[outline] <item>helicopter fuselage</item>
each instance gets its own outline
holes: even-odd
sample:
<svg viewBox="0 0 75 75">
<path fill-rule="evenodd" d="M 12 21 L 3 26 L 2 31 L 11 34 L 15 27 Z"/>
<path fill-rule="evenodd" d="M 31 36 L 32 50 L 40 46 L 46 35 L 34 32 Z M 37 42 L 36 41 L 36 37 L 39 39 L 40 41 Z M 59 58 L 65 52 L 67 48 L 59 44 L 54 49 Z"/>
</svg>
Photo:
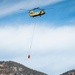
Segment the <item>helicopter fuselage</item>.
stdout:
<svg viewBox="0 0 75 75">
<path fill-rule="evenodd" d="M 45 11 L 44 10 L 38 11 L 40 12 L 35 12 L 31 10 L 29 12 L 29 16 L 33 17 L 40 16 L 45 14 Z"/>
</svg>

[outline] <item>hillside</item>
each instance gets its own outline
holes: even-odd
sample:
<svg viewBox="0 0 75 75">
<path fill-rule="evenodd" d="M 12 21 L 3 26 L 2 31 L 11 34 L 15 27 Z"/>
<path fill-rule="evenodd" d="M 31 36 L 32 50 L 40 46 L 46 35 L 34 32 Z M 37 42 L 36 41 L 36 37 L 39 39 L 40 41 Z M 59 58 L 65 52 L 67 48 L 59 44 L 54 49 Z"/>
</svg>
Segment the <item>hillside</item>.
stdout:
<svg viewBox="0 0 75 75">
<path fill-rule="evenodd" d="M 74 69 L 69 71 L 68 71 L 60 75 L 75 75 L 75 70 Z"/>
<path fill-rule="evenodd" d="M 0 75 L 47 75 L 47 74 L 34 70 L 27 67 L 21 64 L 11 61 L 0 61 Z"/>
</svg>

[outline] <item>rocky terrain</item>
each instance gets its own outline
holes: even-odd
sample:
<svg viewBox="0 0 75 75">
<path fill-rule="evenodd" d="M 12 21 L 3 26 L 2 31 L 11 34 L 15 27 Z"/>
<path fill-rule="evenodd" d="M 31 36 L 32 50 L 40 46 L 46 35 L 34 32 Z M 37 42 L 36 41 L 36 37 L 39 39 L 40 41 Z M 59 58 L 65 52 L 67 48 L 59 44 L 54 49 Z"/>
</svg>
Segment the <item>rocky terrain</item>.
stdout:
<svg viewBox="0 0 75 75">
<path fill-rule="evenodd" d="M 68 71 L 60 75 L 75 75 L 75 70 L 74 69 L 69 71 Z"/>
<path fill-rule="evenodd" d="M 22 65 L 22 64 L 17 63 L 12 61 L 0 61 L 0 75 L 47 75 L 47 74 L 34 70 Z"/>
</svg>

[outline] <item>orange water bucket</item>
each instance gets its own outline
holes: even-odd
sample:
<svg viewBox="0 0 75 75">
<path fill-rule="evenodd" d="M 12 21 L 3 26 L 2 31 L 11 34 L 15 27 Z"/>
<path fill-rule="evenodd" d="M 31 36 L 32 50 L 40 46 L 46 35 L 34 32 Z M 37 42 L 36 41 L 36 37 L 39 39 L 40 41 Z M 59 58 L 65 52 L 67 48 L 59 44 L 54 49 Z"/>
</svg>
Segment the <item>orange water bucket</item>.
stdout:
<svg viewBox="0 0 75 75">
<path fill-rule="evenodd" d="M 28 59 L 30 59 L 30 55 L 28 55 Z"/>
</svg>

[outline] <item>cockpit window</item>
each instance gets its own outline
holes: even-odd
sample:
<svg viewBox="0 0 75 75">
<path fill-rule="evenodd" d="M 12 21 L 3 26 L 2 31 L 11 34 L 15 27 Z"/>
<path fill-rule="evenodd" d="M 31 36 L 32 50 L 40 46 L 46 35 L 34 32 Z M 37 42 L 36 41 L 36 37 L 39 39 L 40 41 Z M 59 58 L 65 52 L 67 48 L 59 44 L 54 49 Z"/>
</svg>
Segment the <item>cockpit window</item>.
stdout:
<svg viewBox="0 0 75 75">
<path fill-rule="evenodd" d="M 33 11 L 28 12 L 31 14 L 33 14 Z"/>
</svg>

